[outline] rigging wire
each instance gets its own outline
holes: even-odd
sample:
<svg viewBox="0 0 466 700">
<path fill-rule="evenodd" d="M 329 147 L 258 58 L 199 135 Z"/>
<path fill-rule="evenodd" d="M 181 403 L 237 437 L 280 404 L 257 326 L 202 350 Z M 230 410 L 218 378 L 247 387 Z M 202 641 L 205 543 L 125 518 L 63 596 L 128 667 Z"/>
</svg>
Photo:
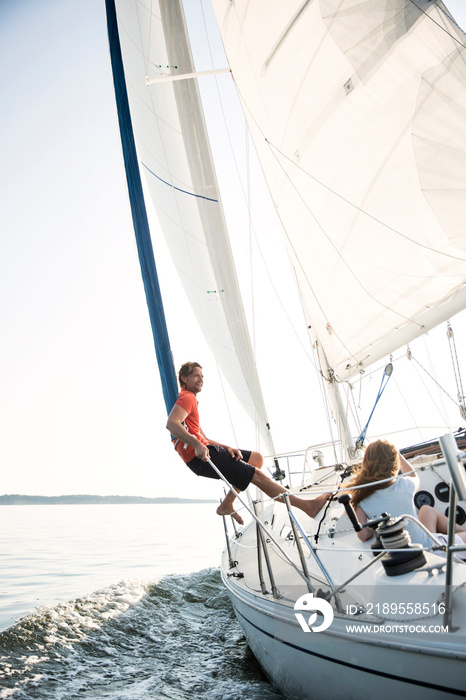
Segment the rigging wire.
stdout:
<svg viewBox="0 0 466 700">
<path fill-rule="evenodd" d="M 365 372 L 362 368 L 360 371 L 359 388 L 360 393 L 359 402 L 359 406 L 356 402 L 354 388 L 354 386 L 349 379 L 345 380 L 344 383 L 347 387 L 346 391 L 347 395 L 348 409 L 351 413 L 352 418 L 355 426 L 361 432 L 362 428 L 361 427 L 360 415 L 359 411 L 361 410 L 360 402 L 361 404 L 362 384 L 362 377 Z"/>
<path fill-rule="evenodd" d="M 366 436 L 368 427 L 374 413 L 376 407 L 381 398 L 384 391 L 393 373 L 393 369 L 392 358 L 390 358 L 390 362 L 385 367 L 381 382 L 375 402 L 366 424 L 360 434 L 356 441 L 355 449 L 362 449 Z"/>
<path fill-rule="evenodd" d="M 223 101 L 219 85 L 219 81 L 215 77 L 215 84 L 218 102 L 221 111 L 224 124 L 224 128 L 235 166 L 237 177 L 245 203 L 248 216 L 250 259 L 251 306 L 252 322 L 252 337 L 253 357 L 255 368 L 253 396 L 260 394 L 259 377 L 257 369 L 256 360 L 257 353 L 256 340 L 255 306 L 254 293 L 254 283 L 252 271 L 252 233 L 255 237 L 255 232 L 251 214 L 251 191 L 250 172 L 249 143 L 247 137 L 247 123 L 244 119 L 246 136 L 245 141 L 247 172 L 247 189 L 244 188 L 236 156 L 227 122 Z M 211 67 L 214 68 L 214 62 L 212 48 L 205 15 L 203 2 L 200 0 L 200 4 L 205 36 L 209 53 Z M 257 412 L 257 401 L 254 402 L 255 418 L 256 443 L 259 444 L 259 422 Z M 274 286 L 274 292 L 278 295 Z"/>
<path fill-rule="evenodd" d="M 321 396 L 322 404 L 324 408 L 330 437 L 333 448 L 335 462 L 339 461 L 336 450 L 337 441 L 334 436 L 332 421 L 332 416 L 333 412 L 330 404 L 329 393 L 325 386 L 325 382 L 328 382 L 323 370 L 321 357 L 318 348 L 318 339 L 315 342 L 315 352 L 318 364 L 319 364 L 318 375 L 320 380 L 319 385 Z M 339 426 L 336 419 L 333 420 L 337 425 L 337 433 L 339 430 Z M 310 334 L 310 338 L 312 342 L 312 337 Z M 339 457 L 343 457 L 341 453 Z M 340 454 L 342 451 L 340 448 Z M 310 332 L 310 327 L 308 329 Z"/>
<path fill-rule="evenodd" d="M 293 167 L 301 172 L 336 197 L 354 209 L 398 236 L 408 241 L 414 245 L 430 252 L 455 260 L 466 262 L 466 258 L 462 256 L 454 255 L 443 250 L 437 249 L 422 243 L 414 240 L 407 235 L 377 217 L 345 197 L 306 170 L 263 135 L 278 164 L 288 179 L 290 179 L 288 174 L 276 154 L 277 153 L 290 163 Z M 311 211 L 310 212 L 319 227 L 328 238 L 329 242 L 335 247 L 332 240 L 326 233 Z M 302 200 L 302 196 L 298 191 L 296 187 L 294 189 Z"/>
<path fill-rule="evenodd" d="M 465 397 L 463 389 L 461 374 L 455 340 L 453 331 L 449 320 L 447 322 L 447 332 L 454 374 L 457 387 L 457 394 L 460 413 L 463 419 L 466 420 L 466 412 Z"/>
<path fill-rule="evenodd" d="M 456 37 L 437 21 L 427 12 L 417 4 L 416 0 L 410 0 L 411 3 L 434 24 L 441 30 L 447 34 L 451 38 L 461 47 L 466 48 L 466 44 Z M 436 0 L 431 0 L 439 12 L 443 13 L 452 23 L 462 31 L 462 28 L 458 24 L 449 11 L 447 12 L 442 8 Z"/>
<path fill-rule="evenodd" d="M 420 370 L 425 373 L 432 383 L 442 392 L 441 399 L 443 394 L 453 403 L 459 408 L 462 418 L 466 420 L 466 409 L 464 405 L 464 395 L 458 356 L 453 331 L 449 320 L 447 323 L 447 335 L 450 345 L 451 356 L 458 394 L 458 400 L 451 396 L 441 383 L 429 372 L 413 354 L 409 345 L 407 347 L 405 356 L 408 361 L 413 363 L 411 365 L 439 416 L 444 427 L 449 430 L 451 429 L 451 423 L 448 418 L 446 409 L 441 410 L 439 406 L 439 397 L 435 398 L 421 375 Z M 421 429 L 416 420 L 412 412 L 401 388 L 395 377 L 395 385 L 402 401 L 411 418 L 412 425 L 417 428 L 422 439 Z M 400 361 L 403 357 L 397 357 L 394 362 Z"/>
<path fill-rule="evenodd" d="M 241 175 L 236 153 L 231 138 L 224 107 L 224 100 L 221 93 L 219 81 L 216 77 L 215 83 L 220 107 L 230 150 L 235 166 L 237 177 L 243 197 L 248 215 L 249 238 L 250 254 L 251 286 L 252 326 L 254 354 L 256 353 L 255 326 L 255 308 L 254 281 L 252 273 L 253 239 L 254 238 L 265 271 L 276 299 L 282 310 L 285 318 L 305 355 L 317 372 L 319 372 L 316 362 L 300 337 L 283 302 L 282 297 L 277 288 L 266 261 L 265 256 L 258 238 L 251 212 L 251 190 L 249 140 L 250 134 L 246 119 L 244 120 L 245 126 L 246 159 L 247 167 L 247 192 L 245 189 Z M 205 34 L 210 57 L 210 63 L 213 68 L 214 64 L 209 34 L 207 28 L 203 4 L 200 0 L 201 12 L 203 19 Z M 258 425 L 256 420 L 256 432 L 258 429 Z"/>
<path fill-rule="evenodd" d="M 422 441 L 423 437 L 422 432 L 420 426 L 418 425 L 414 415 L 411 409 L 410 405 L 406 399 L 405 394 L 402 392 L 397 380 L 396 376 L 394 376 L 394 384 L 399 393 L 400 396 L 406 410 L 411 419 L 411 423 L 414 429 L 416 429 L 419 434 L 419 437 Z"/>
<path fill-rule="evenodd" d="M 301 347 L 308 359 L 317 371 L 319 370 L 313 356 L 303 342 L 298 333 L 282 300 L 282 296 L 279 292 L 270 271 L 260 242 L 257 233 L 251 213 L 250 204 L 244 187 L 236 154 L 236 150 L 233 146 L 227 121 L 224 108 L 224 101 L 219 88 L 219 80 L 217 77 L 215 81 L 218 97 L 230 150 L 232 155 L 238 180 L 248 213 L 250 223 L 259 254 L 263 263 L 264 269 L 276 298 L 292 331 Z M 208 30 L 204 13 L 204 9 L 202 0 L 200 0 L 201 9 L 206 37 L 209 51 L 211 66 L 214 67 L 214 63 Z M 250 136 L 250 131 L 245 118 L 245 129 L 248 136 Z M 234 83 L 237 94 L 239 95 L 239 91 L 238 86 Z"/>
<path fill-rule="evenodd" d="M 348 402 L 351 412 L 352 417 L 355 424 L 359 431 L 361 431 L 361 426 L 359 414 L 360 404 L 359 407 L 356 403 L 354 392 L 354 387 L 351 382 L 347 381 L 346 383 L 348 388 L 347 390 L 348 396 Z M 360 390 L 362 389 L 361 385 L 362 383 L 362 379 L 360 379 Z"/>
<path fill-rule="evenodd" d="M 413 361 L 429 378 L 452 402 L 456 404 L 456 401 L 446 390 L 435 378 L 413 355 L 411 351 L 409 345 L 407 351 L 407 356 L 409 360 Z M 427 387 L 424 382 L 422 382 L 426 389 L 428 391 Z M 431 395 L 432 401 L 433 399 Z"/>
</svg>

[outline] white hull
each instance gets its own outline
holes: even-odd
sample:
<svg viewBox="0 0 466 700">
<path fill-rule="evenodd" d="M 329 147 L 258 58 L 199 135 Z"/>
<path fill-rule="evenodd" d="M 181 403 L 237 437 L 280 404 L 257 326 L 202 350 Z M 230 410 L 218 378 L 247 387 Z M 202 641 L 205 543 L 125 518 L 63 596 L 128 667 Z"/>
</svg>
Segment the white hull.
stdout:
<svg viewBox="0 0 466 700">
<path fill-rule="evenodd" d="M 303 634 L 291 614 L 288 621 L 277 621 L 277 604 L 271 603 L 267 611 L 254 595 L 244 596 L 226 579 L 226 584 L 237 617 L 251 649 L 270 679 L 289 700 L 308 698 L 314 700 L 346 699 L 371 700 L 375 697 L 394 697 L 424 700 L 464 696 L 465 690 L 464 652 L 452 648 L 440 656 L 435 644 L 425 645 L 409 643 L 406 639 L 397 643 L 374 643 L 374 638 L 326 632 Z"/>
<path fill-rule="evenodd" d="M 252 522 L 243 529 L 240 536 L 229 539 L 231 557 L 224 551 L 222 575 L 239 622 L 243 629 L 251 649 L 273 683 L 291 700 L 330 700 L 344 698 L 404 697 L 435 700 L 466 695 L 466 564 L 457 562 L 453 569 L 453 613 L 450 621 L 444 616 L 445 558 L 433 553 L 426 553 L 427 565 L 398 576 L 388 576 L 381 561 L 375 561 L 368 541 L 361 544 L 338 503 L 333 503 L 321 524 L 318 555 L 334 586 L 345 584 L 339 596 L 339 606 L 335 606 L 335 597 L 331 598 L 334 620 L 325 631 L 304 633 L 295 615 L 294 604 L 308 589 L 304 580 L 285 558 L 291 559 L 300 570 L 300 560 L 294 538 L 290 536 L 289 517 L 284 505 L 277 503 L 266 506 L 260 520 L 268 526 L 267 550 L 278 596 L 274 600 L 270 578 L 264 559 L 262 577 L 258 568 L 256 523 Z M 323 569 L 319 568 L 301 537 L 307 567 L 315 589 L 330 590 Z M 321 513 L 314 522 L 294 510 L 306 533 L 314 533 Z M 355 603 L 365 606 L 363 614 L 348 611 L 355 610 Z M 414 612 L 403 609 L 409 603 L 419 606 Z M 392 606 L 388 612 L 383 604 Z"/>
</svg>

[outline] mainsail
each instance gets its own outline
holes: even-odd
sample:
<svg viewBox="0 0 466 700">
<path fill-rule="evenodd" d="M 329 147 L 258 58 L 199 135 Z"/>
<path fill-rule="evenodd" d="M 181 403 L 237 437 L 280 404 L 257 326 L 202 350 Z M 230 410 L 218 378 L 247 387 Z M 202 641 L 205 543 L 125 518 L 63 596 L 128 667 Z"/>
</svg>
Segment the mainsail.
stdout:
<svg viewBox="0 0 466 700">
<path fill-rule="evenodd" d="M 126 81 L 139 161 L 174 263 L 200 325 L 222 372 L 256 426 L 263 448 L 269 453 L 274 452 L 269 428 L 227 233 L 196 79 L 185 77 L 195 73 L 182 6 L 180 0 L 160 0 L 151 2 L 115 0 Z"/>
<path fill-rule="evenodd" d="M 424 0 L 300 0 L 212 0 L 228 58 L 270 190 L 286 234 L 292 263 L 295 267 L 312 330 L 330 368 L 342 378 L 383 357 L 466 307 L 466 36 L 451 19 L 443 2 Z"/>
</svg>

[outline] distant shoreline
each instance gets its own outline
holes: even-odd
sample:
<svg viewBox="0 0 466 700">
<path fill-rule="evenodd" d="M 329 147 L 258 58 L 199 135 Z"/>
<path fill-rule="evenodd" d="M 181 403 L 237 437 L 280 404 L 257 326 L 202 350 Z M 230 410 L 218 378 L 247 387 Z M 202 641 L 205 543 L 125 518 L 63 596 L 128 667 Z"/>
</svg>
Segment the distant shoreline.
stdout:
<svg viewBox="0 0 466 700">
<path fill-rule="evenodd" d="M 42 496 L 31 496 L 15 494 L 0 495 L 0 505 L 78 505 L 101 504 L 189 504 L 216 503 L 216 500 L 189 499 L 169 497 L 152 498 L 129 496 L 108 496 L 86 495 Z"/>
</svg>

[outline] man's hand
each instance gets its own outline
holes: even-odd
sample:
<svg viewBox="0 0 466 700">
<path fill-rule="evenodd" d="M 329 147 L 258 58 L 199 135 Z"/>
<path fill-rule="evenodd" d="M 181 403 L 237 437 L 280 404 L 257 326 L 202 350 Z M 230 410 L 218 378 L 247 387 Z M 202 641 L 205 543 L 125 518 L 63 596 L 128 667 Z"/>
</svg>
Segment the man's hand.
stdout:
<svg viewBox="0 0 466 700">
<path fill-rule="evenodd" d="M 200 442 L 198 442 L 198 444 L 194 447 L 195 451 L 195 456 L 202 460 L 203 461 L 207 462 L 207 461 L 210 456 L 210 454 L 207 445 L 204 444 Z"/>
<path fill-rule="evenodd" d="M 226 446 L 226 448 L 231 457 L 238 461 L 243 459 L 243 455 L 239 449 Z"/>
</svg>

